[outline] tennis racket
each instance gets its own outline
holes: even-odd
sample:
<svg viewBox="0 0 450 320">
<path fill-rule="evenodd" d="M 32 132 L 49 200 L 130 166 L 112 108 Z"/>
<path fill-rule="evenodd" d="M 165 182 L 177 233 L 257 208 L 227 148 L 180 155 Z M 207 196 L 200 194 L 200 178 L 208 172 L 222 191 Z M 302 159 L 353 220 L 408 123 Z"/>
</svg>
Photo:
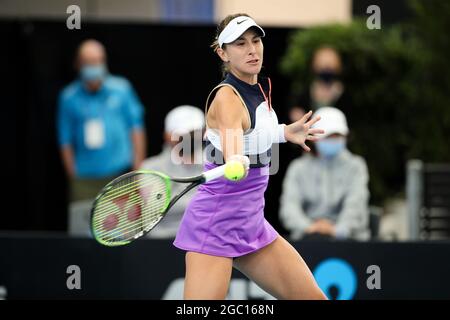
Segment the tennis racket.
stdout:
<svg viewBox="0 0 450 320">
<path fill-rule="evenodd" d="M 152 230 L 163 218 L 176 201 L 193 188 L 201 184 L 223 176 L 227 163 L 193 177 L 177 178 L 171 177 L 161 172 L 149 170 L 138 170 L 127 173 L 113 180 L 102 189 L 94 201 L 91 213 L 91 230 L 94 237 L 101 244 L 112 247 L 125 245 L 141 237 Z M 190 183 L 184 190 L 172 198 L 171 190 L 172 182 L 183 183 Z"/>
</svg>

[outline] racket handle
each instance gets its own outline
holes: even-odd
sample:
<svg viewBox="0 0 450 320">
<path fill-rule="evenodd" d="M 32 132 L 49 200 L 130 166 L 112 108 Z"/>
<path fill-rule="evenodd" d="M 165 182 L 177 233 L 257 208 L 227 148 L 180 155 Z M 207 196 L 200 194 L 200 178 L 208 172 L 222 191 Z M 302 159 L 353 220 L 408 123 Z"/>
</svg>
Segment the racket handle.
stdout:
<svg viewBox="0 0 450 320">
<path fill-rule="evenodd" d="M 226 164 L 225 164 L 223 165 L 222 165 L 210 170 L 203 173 L 203 177 L 205 178 L 205 182 L 207 182 L 221 177 L 224 176 L 225 172 L 225 168 Z"/>
</svg>

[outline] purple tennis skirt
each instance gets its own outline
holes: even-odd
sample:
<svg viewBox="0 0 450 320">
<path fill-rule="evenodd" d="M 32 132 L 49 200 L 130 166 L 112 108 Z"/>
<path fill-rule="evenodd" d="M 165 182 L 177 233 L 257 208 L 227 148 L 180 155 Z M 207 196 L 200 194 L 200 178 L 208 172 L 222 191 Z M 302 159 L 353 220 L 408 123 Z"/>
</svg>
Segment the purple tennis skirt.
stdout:
<svg viewBox="0 0 450 320">
<path fill-rule="evenodd" d="M 199 186 L 196 193 L 186 209 L 173 245 L 183 250 L 225 257 L 238 257 L 258 250 L 274 241 L 278 236 L 278 232 L 264 219 L 264 195 L 269 179 L 268 166 L 261 168 L 251 168 L 248 175 L 244 180 L 237 182 L 230 181 L 222 177 L 208 182 Z M 206 161 L 205 170 L 213 169 L 216 165 Z"/>
</svg>

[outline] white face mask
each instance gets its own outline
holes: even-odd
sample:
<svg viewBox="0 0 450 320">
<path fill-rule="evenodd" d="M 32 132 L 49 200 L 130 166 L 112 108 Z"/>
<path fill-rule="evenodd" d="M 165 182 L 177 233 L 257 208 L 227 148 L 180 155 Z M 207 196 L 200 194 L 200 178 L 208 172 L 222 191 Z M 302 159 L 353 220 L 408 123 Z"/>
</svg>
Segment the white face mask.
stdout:
<svg viewBox="0 0 450 320">
<path fill-rule="evenodd" d="M 334 158 L 336 156 L 346 148 L 346 138 L 344 137 L 336 137 L 334 138 L 325 138 L 318 141 L 316 143 L 317 150 L 320 156 L 321 156 L 328 159 Z"/>
<path fill-rule="evenodd" d="M 86 65 L 81 68 L 80 72 L 80 76 L 83 81 L 92 81 L 103 80 L 107 72 L 106 66 L 104 64 L 100 64 L 98 65 Z"/>
</svg>

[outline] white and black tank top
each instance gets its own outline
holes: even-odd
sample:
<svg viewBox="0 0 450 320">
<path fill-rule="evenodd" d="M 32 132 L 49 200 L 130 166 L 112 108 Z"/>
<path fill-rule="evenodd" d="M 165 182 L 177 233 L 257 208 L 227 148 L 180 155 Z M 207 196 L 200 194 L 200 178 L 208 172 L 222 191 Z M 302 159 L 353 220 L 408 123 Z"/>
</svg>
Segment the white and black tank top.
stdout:
<svg viewBox="0 0 450 320">
<path fill-rule="evenodd" d="M 271 153 L 272 143 L 278 142 L 279 134 L 279 127 L 277 115 L 270 104 L 271 85 L 269 78 L 258 77 L 258 83 L 253 86 L 239 79 L 231 73 L 228 73 L 223 81 L 211 91 L 206 102 L 206 114 L 219 88 L 225 86 L 229 86 L 239 98 L 247 110 L 250 118 L 250 128 L 244 132 L 243 138 L 244 150 L 244 155 L 249 156 L 251 164 L 250 167 L 261 167 L 269 164 L 271 157 Z M 219 131 L 209 127 L 206 122 L 206 131 L 205 135 L 206 143 L 206 157 L 207 161 L 218 164 L 224 164 L 220 135 Z"/>
</svg>

